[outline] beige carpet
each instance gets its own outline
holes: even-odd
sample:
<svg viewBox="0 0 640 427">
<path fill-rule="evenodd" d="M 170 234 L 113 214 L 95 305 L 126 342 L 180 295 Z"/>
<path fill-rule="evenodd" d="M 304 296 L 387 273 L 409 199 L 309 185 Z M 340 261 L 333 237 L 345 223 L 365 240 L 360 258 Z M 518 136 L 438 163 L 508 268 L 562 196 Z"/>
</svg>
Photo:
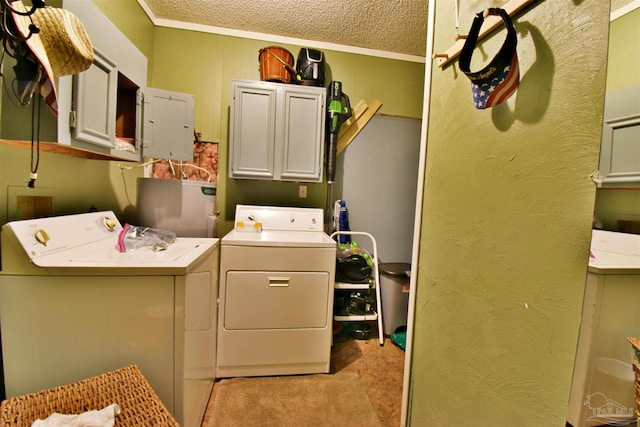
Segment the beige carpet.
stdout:
<svg viewBox="0 0 640 427">
<path fill-rule="evenodd" d="M 373 427 L 381 425 L 356 373 L 342 373 L 293 376 L 246 378 L 236 378 L 223 380 L 218 384 L 208 427 L 259 426 L 275 426 L 279 427 L 292 426 L 300 427 L 307 426 L 334 426 Z"/>
</svg>

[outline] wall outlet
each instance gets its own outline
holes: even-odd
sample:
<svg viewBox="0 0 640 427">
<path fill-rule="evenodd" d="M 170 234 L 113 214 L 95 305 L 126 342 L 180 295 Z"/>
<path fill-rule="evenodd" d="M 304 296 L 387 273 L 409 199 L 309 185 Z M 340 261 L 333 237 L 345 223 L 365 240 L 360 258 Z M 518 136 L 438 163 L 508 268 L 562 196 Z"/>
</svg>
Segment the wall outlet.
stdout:
<svg viewBox="0 0 640 427">
<path fill-rule="evenodd" d="M 300 185 L 299 188 L 299 198 L 307 198 L 307 186 L 305 185 Z"/>
</svg>

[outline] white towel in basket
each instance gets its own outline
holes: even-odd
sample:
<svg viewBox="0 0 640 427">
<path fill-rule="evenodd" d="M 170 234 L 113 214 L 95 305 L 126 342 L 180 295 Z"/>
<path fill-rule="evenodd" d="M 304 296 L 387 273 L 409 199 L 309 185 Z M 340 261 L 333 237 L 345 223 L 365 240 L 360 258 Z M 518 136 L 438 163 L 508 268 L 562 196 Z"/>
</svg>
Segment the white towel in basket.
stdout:
<svg viewBox="0 0 640 427">
<path fill-rule="evenodd" d="M 43 420 L 38 419 L 33 423 L 31 427 L 113 427 L 115 422 L 115 416 L 120 413 L 120 407 L 116 404 L 112 404 L 100 410 L 93 410 L 78 414 L 71 415 L 55 413 Z"/>
</svg>

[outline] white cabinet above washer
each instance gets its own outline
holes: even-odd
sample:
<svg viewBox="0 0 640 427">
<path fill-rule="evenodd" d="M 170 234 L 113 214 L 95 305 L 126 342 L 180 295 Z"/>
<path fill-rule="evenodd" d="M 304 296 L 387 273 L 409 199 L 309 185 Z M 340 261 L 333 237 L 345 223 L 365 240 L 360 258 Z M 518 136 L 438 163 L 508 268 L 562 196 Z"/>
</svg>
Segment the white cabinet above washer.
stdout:
<svg viewBox="0 0 640 427">
<path fill-rule="evenodd" d="M 229 177 L 236 178 L 284 181 L 313 182 L 322 182 L 326 89 L 322 87 L 315 87 L 259 81 L 233 80 L 232 86 L 229 139 Z"/>
<path fill-rule="evenodd" d="M 73 76 L 62 77 L 59 82 L 58 95 L 58 143 L 98 152 L 127 160 L 141 161 L 145 156 L 178 160 L 193 160 L 194 113 L 195 99 L 193 95 L 147 88 L 147 58 L 92 2 L 83 0 L 64 0 L 63 7 L 71 11 L 83 22 L 94 48 L 94 62 L 88 70 Z"/>
</svg>

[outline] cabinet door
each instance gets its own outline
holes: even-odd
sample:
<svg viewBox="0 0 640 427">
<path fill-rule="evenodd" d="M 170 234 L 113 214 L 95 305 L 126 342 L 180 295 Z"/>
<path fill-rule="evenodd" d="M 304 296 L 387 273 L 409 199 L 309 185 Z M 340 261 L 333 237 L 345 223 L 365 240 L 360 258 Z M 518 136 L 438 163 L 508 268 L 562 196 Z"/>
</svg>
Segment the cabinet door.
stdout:
<svg viewBox="0 0 640 427">
<path fill-rule="evenodd" d="M 276 139 L 276 87 L 268 85 L 254 85 L 250 83 L 234 82 L 232 86 L 232 100 L 230 120 L 230 147 L 229 176 L 237 178 L 274 179 L 274 154 Z"/>
<path fill-rule="evenodd" d="M 606 186 L 619 186 L 640 185 L 640 84 L 607 93 L 605 99 L 604 122 L 600 161 L 600 172 L 604 178 L 602 183 Z"/>
<path fill-rule="evenodd" d="M 282 180 L 306 181 L 322 182 L 322 161 L 324 134 L 324 91 L 312 90 L 305 90 L 301 88 L 292 87 L 284 89 L 282 108 L 283 123 L 281 140 L 282 144 L 280 175 Z"/>
<path fill-rule="evenodd" d="M 94 48 L 94 62 L 89 69 L 75 76 L 73 82 L 73 103 L 71 121 L 72 135 L 76 140 L 110 148 L 114 146 L 116 110 L 116 93 L 118 74 L 116 64 Z"/>
<path fill-rule="evenodd" d="M 144 157 L 153 157 L 165 159 L 193 161 L 194 124 L 194 109 L 195 99 L 193 95 L 186 94 L 156 89 L 148 88 L 144 91 L 143 102 L 143 140 L 142 144 Z"/>
</svg>

